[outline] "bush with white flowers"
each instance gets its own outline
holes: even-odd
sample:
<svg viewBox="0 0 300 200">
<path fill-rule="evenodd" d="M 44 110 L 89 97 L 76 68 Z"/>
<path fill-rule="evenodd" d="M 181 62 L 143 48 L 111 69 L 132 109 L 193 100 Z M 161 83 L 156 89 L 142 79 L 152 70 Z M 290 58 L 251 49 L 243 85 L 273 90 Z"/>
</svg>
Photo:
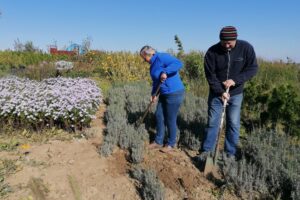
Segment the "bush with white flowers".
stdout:
<svg viewBox="0 0 300 200">
<path fill-rule="evenodd" d="M 55 68 L 60 71 L 65 70 L 69 70 L 73 68 L 73 63 L 71 62 L 66 61 L 63 60 L 55 62 Z"/>
<path fill-rule="evenodd" d="M 55 126 L 67 129 L 81 128 L 85 126 L 89 126 L 91 119 L 93 119 L 98 107 L 102 101 L 102 96 L 101 91 L 92 80 L 84 78 L 61 78 L 63 77 L 45 79 L 40 82 L 32 80 L 15 77 L 0 78 L 0 125 L 10 125 L 17 128 L 24 127 L 32 127 L 36 129 Z"/>
</svg>

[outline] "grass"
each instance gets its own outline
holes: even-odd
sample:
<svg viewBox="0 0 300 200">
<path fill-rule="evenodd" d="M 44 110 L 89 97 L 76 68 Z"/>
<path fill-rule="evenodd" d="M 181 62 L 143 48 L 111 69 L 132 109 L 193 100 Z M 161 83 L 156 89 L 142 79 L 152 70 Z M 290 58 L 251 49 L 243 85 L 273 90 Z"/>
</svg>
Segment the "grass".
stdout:
<svg viewBox="0 0 300 200">
<path fill-rule="evenodd" d="M 5 177 L 7 177 L 9 175 L 14 173 L 17 169 L 17 165 L 15 163 L 16 161 L 8 159 L 0 159 L 0 197 L 5 197 L 8 193 L 12 192 L 12 190 L 10 186 L 6 183 L 5 182 Z"/>
<path fill-rule="evenodd" d="M 105 78 L 102 78 L 94 76 L 89 78 L 91 78 L 91 79 L 95 81 L 98 87 L 101 88 L 102 93 L 105 99 L 108 95 L 108 92 L 112 86 L 113 84 L 111 83 L 113 82 Z"/>
<path fill-rule="evenodd" d="M 43 143 L 47 142 L 51 139 L 64 141 L 68 141 L 75 137 L 79 137 L 82 133 L 81 132 L 77 132 L 72 134 L 64 130 L 53 127 L 52 129 L 46 129 L 40 132 L 37 132 L 26 129 L 20 130 L 7 129 L 1 132 L 0 133 L 0 150 L 11 151 L 15 149 L 20 145 L 30 143 Z"/>
<path fill-rule="evenodd" d="M 14 138 L 11 138 L 7 140 L 0 138 L 0 151 L 12 151 L 16 149 L 19 144 L 20 144 L 18 140 Z"/>
</svg>

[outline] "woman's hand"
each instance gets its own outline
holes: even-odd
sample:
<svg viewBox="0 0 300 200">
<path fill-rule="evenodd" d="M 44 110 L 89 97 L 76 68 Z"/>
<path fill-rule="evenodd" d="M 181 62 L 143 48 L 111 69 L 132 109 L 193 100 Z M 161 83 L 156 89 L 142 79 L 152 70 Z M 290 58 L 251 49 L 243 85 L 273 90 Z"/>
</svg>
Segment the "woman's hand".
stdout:
<svg viewBox="0 0 300 200">
<path fill-rule="evenodd" d="M 151 103 L 155 103 L 157 100 L 157 96 L 153 95 L 152 97 L 151 95 Z"/>
<path fill-rule="evenodd" d="M 160 81 L 163 82 L 167 79 L 167 74 L 166 73 L 162 73 L 160 77 Z"/>
</svg>

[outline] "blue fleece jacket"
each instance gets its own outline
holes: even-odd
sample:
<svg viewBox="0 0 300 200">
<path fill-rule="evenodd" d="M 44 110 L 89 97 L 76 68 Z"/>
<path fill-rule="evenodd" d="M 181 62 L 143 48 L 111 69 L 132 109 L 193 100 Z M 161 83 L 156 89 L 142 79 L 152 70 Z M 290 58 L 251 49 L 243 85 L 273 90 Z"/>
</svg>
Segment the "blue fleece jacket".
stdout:
<svg viewBox="0 0 300 200">
<path fill-rule="evenodd" d="M 152 57 L 150 61 L 151 64 L 150 69 L 150 74 L 153 82 L 152 83 L 152 90 L 151 95 L 153 96 L 155 93 L 160 82 L 160 77 L 162 73 L 166 73 L 167 75 L 167 79 L 161 84 L 160 91 L 160 95 L 169 94 L 182 90 L 184 90 L 184 86 L 182 82 L 179 74 L 179 70 L 181 69 L 183 65 L 181 61 L 174 57 L 169 54 L 165 53 L 156 52 Z"/>
<path fill-rule="evenodd" d="M 242 93 L 243 91 L 244 83 L 251 78 L 257 73 L 258 67 L 255 53 L 253 47 L 248 42 L 241 40 L 237 40 L 236 45 L 229 53 L 230 61 L 230 66 L 229 70 L 228 79 L 232 79 L 235 83 L 235 86 L 230 88 L 229 92 L 231 96 Z M 210 92 L 216 95 L 220 95 L 226 91 L 222 83 L 227 79 L 228 59 L 229 61 L 227 50 L 224 49 L 219 42 L 208 49 L 208 51 L 206 52 L 204 65 L 206 77 L 210 87 Z"/>
</svg>

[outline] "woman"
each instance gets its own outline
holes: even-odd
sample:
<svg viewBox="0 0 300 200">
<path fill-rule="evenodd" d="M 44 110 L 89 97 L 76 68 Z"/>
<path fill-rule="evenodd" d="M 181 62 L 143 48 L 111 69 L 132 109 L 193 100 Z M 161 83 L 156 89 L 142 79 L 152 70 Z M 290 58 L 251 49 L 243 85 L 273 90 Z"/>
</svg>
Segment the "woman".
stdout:
<svg viewBox="0 0 300 200">
<path fill-rule="evenodd" d="M 184 86 L 179 75 L 179 71 L 183 66 L 181 61 L 174 57 L 169 54 L 165 53 L 156 52 L 152 47 L 148 46 L 144 46 L 140 51 L 140 55 L 144 60 L 150 64 L 150 74 L 152 79 L 152 83 L 151 102 L 154 102 L 158 99 L 155 93 L 159 86 L 159 93 L 160 93 L 155 114 L 156 118 L 156 131 L 157 131 L 155 139 L 156 140 L 149 145 L 149 149 L 154 149 L 164 147 L 160 150 L 166 153 L 172 151 L 176 145 L 177 116 L 179 109 L 184 97 Z M 165 127 L 167 127 L 168 133 L 168 139 L 167 144 L 163 147 L 164 136 L 165 132 Z"/>
</svg>

